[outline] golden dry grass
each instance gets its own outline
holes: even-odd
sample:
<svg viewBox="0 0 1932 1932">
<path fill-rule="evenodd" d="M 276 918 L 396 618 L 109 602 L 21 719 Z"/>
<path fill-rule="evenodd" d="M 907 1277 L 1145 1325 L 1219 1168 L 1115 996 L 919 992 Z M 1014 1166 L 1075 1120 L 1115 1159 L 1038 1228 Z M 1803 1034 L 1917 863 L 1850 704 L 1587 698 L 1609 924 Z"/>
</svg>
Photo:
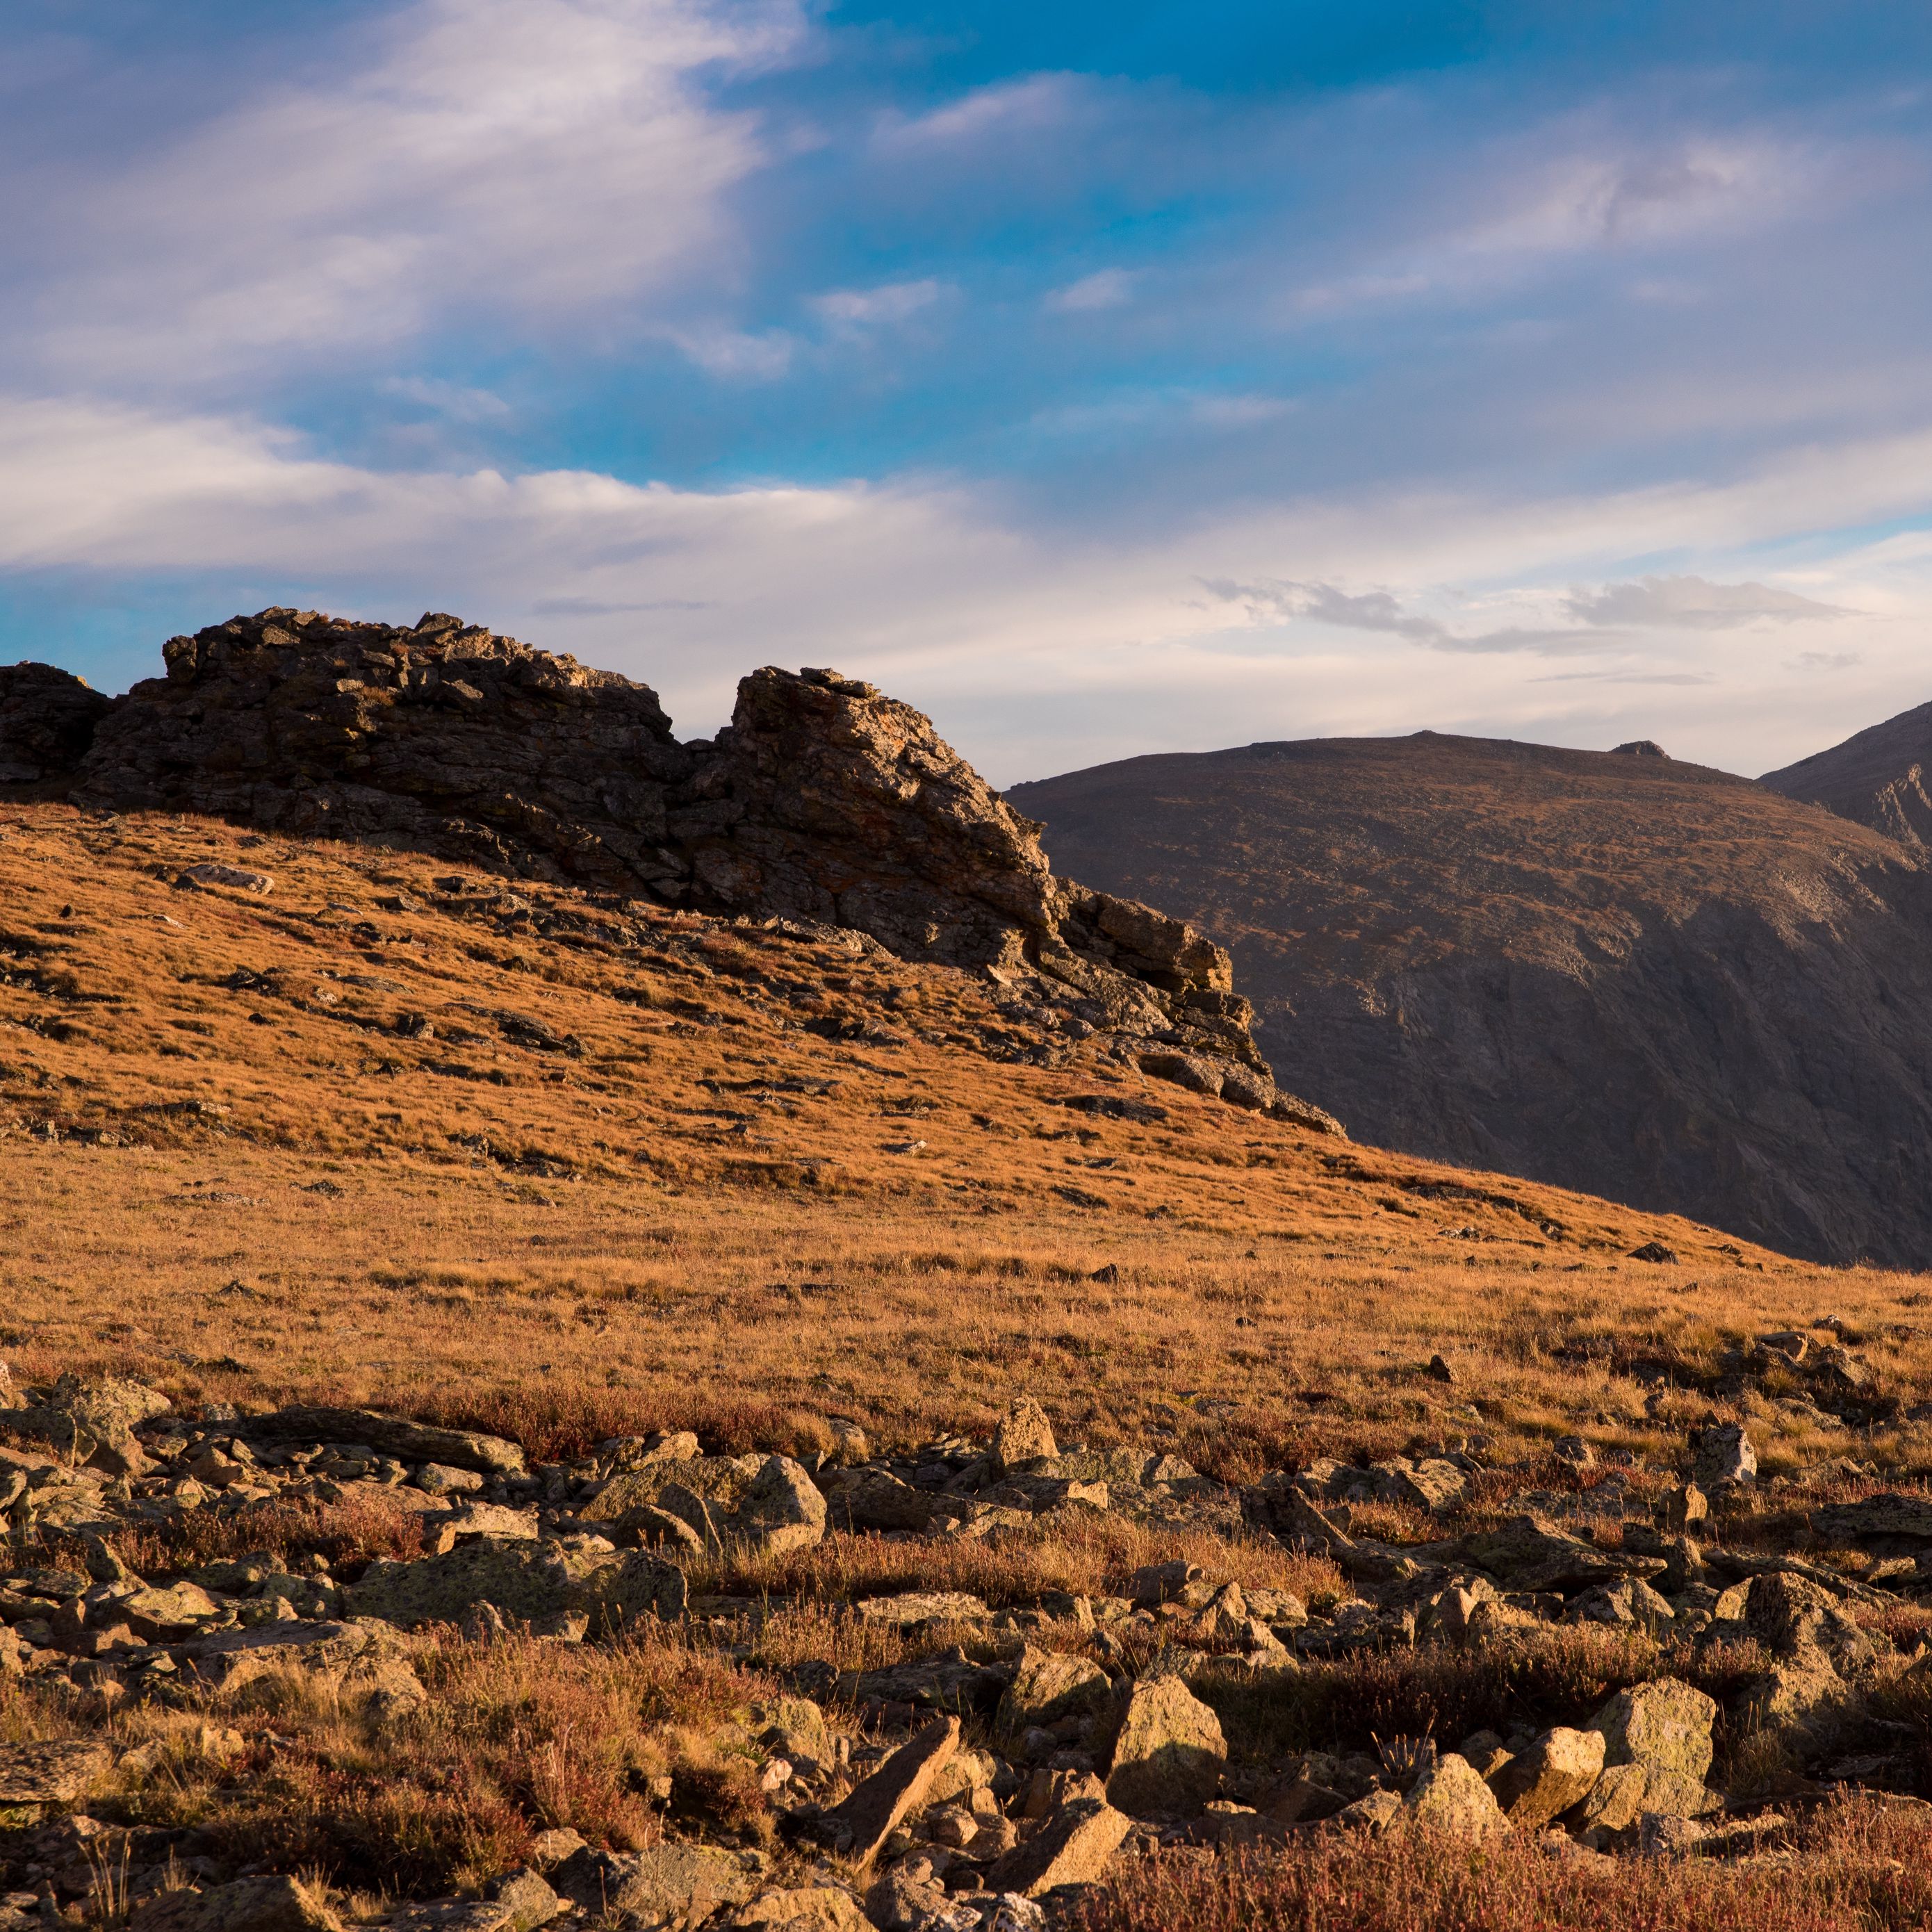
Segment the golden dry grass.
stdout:
<svg viewBox="0 0 1932 1932">
<path fill-rule="evenodd" d="M 543 886 L 441 892 L 437 862 L 161 817 L 102 821 L 46 804 L 0 816 L 0 1334 L 21 1371 L 106 1365 L 140 1370 L 190 1398 L 328 1394 L 495 1421 L 560 1454 L 612 1433 L 689 1422 L 724 1442 L 824 1442 L 828 1415 L 853 1415 L 888 1441 L 986 1425 L 1016 1390 L 1036 1393 L 1071 1437 L 1163 1440 L 1239 1475 L 1289 1455 L 1485 1436 L 1522 1446 L 1577 1430 L 1605 1446 L 1657 1449 L 1708 1406 L 1692 1388 L 1655 1400 L 1644 1382 L 1661 1364 L 1694 1384 L 1728 1340 L 1840 1316 L 1899 1397 L 1932 1387 L 1932 1351 L 1913 1277 L 1796 1264 L 1684 1222 L 1312 1136 L 1151 1082 L 1107 1085 L 1090 1060 L 994 1010 L 992 991 L 958 974 Z M 208 858 L 265 868 L 278 881 L 269 896 L 172 889 L 178 868 Z M 1765 1424 L 1770 1473 L 1843 1448 L 1802 1418 Z M 1069 1110 L 1066 1099 L 1096 1092 L 1153 1100 L 1168 1118 L 1146 1126 Z M 833 1040 L 808 1026 L 886 1027 L 902 1043 Z M 1682 1258 L 1662 1267 L 1628 1258 L 1655 1238 Z M 1451 1388 L 1423 1372 L 1438 1350 L 1456 1366 Z"/>
</svg>

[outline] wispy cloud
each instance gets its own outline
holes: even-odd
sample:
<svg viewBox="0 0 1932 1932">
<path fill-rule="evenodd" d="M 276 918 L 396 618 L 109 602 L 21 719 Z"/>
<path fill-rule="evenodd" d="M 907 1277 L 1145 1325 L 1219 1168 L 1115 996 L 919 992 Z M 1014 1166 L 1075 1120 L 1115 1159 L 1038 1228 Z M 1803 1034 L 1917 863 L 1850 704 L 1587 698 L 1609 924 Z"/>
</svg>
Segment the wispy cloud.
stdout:
<svg viewBox="0 0 1932 1932">
<path fill-rule="evenodd" d="M 1612 649 L 1622 641 L 1616 634 L 1576 628 L 1508 627 L 1472 633 L 1459 632 L 1436 618 L 1408 611 L 1393 594 L 1382 590 L 1351 595 L 1328 583 L 1245 583 L 1204 579 L 1202 583 L 1211 595 L 1244 612 L 1250 622 L 1291 622 L 1298 620 L 1388 634 L 1434 651 L 1468 654 L 1592 652 Z"/>
<path fill-rule="evenodd" d="M 1849 610 L 1754 580 L 1726 584 L 1691 575 L 1651 577 L 1610 584 L 1594 592 L 1578 590 L 1564 598 L 1566 608 L 1580 622 L 1593 626 L 1616 625 L 1706 629 L 1726 629 L 1765 621 L 1784 623 L 1851 615 Z"/>
<path fill-rule="evenodd" d="M 418 405 L 454 422 L 468 424 L 501 421 L 512 414 L 508 403 L 490 391 L 454 383 L 439 378 L 415 376 L 386 378 L 378 386 L 381 394 Z"/>
<path fill-rule="evenodd" d="M 836 332 L 855 333 L 901 323 L 937 303 L 947 291 L 947 286 L 935 278 L 884 284 L 869 288 L 832 290 L 812 297 L 808 305 Z"/>
<path fill-rule="evenodd" d="M 48 363 L 72 376 L 123 380 L 136 373 L 177 382 L 272 359 L 328 362 L 413 338 L 433 323 L 482 315 L 576 320 L 697 272 L 728 232 L 724 194 L 763 163 L 765 151 L 754 118 L 712 106 L 695 83 L 700 69 L 766 56 L 804 30 L 792 0 L 752 0 L 729 11 L 698 0 L 414 0 L 394 10 L 332 74 L 326 48 L 311 50 L 312 79 L 258 90 L 206 124 L 154 136 L 146 152 L 109 178 L 89 173 L 77 154 L 47 171 L 25 231 L 57 254 L 62 325 L 37 345 Z"/>
<path fill-rule="evenodd" d="M 1124 307 L 1132 300 L 1137 275 L 1132 271 L 1112 267 L 1092 273 L 1049 292 L 1043 304 L 1050 313 L 1084 314 Z"/>
</svg>

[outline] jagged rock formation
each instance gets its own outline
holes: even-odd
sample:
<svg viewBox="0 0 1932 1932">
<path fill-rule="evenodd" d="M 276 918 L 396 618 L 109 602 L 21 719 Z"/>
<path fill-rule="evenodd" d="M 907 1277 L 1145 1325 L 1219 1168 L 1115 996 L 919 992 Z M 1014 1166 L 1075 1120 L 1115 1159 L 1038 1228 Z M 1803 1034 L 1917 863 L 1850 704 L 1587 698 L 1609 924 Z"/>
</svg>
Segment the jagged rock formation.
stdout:
<svg viewBox="0 0 1932 1932">
<path fill-rule="evenodd" d="M 1787 796 L 1817 804 L 1843 817 L 1873 827 L 1913 849 L 1932 846 L 1932 706 L 1929 702 L 1862 731 L 1834 747 L 1763 776 L 1759 782 Z"/>
<path fill-rule="evenodd" d="M 1257 1037 L 1287 1084 L 1340 1113 L 1364 1139 L 1673 1210 L 1806 1256 L 1932 1263 L 1932 880 L 1920 850 L 1739 778 L 1658 756 L 1580 752 L 1424 733 L 1407 739 L 1262 744 L 1214 754 L 1142 758 L 1013 789 L 1013 802 L 1045 820 L 1052 860 L 1108 890 L 1137 895 L 1223 938 L 1258 1010 Z"/>
<path fill-rule="evenodd" d="M 1195 1090 L 1328 1129 L 1329 1118 L 1277 1092 L 1249 1033 L 1250 1004 L 1234 992 L 1228 954 L 1179 920 L 1053 875 L 1033 823 L 1019 816 L 909 707 L 833 671 L 761 670 L 742 680 L 733 722 L 713 740 L 680 744 L 650 688 L 436 613 L 404 628 L 276 608 L 168 640 L 166 676 L 105 701 L 56 743 L 44 721 L 85 687 L 44 665 L 0 673 L 0 763 L 40 778 L 70 772 L 77 801 L 116 809 L 166 808 L 238 819 L 298 836 L 327 834 L 431 851 L 514 875 L 590 886 L 718 914 L 811 921 L 865 932 L 900 957 L 985 972 L 1023 1006 L 1075 1031 L 1106 1032 L 1118 1056 Z"/>
<path fill-rule="evenodd" d="M 88 688 L 84 681 L 52 666 L 27 662 L 0 670 L 0 784 L 33 784 L 73 771 L 92 740 L 98 722 L 110 709 L 111 700 Z"/>
</svg>

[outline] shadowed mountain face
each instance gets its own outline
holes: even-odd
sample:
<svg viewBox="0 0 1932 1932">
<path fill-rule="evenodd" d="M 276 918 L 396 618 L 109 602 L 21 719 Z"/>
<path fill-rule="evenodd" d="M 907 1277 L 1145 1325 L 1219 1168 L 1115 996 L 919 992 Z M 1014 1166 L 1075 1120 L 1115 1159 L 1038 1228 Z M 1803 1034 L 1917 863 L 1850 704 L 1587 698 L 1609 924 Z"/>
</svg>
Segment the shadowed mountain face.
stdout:
<svg viewBox="0 0 1932 1932">
<path fill-rule="evenodd" d="M 1803 1256 L 1932 1264 L 1932 890 L 1922 851 L 1743 779 L 1660 757 L 1582 752 L 1424 734 L 1406 739 L 1312 741 L 1132 760 L 1013 788 L 1011 802 L 1043 821 L 1054 866 L 1190 920 L 1233 950 L 1239 982 L 1256 1002 L 1258 1039 L 1284 1083 L 1340 1115 L 1357 1138 L 1582 1187 L 1636 1204 L 1675 1210 Z"/>
<path fill-rule="evenodd" d="M 1765 776 L 1759 782 L 1786 796 L 1822 805 L 1838 814 L 1876 828 L 1915 849 L 1932 846 L 1932 704 L 1928 703 L 1858 733 L 1840 745 Z"/>
</svg>

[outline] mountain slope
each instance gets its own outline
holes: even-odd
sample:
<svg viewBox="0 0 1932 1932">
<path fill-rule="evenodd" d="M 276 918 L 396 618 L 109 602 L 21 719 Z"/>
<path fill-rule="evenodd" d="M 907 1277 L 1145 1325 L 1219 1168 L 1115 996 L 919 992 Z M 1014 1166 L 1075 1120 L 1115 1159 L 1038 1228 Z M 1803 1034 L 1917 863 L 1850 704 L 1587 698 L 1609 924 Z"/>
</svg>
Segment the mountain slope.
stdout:
<svg viewBox="0 0 1932 1932">
<path fill-rule="evenodd" d="M 1842 817 L 1870 826 L 1916 849 L 1932 844 L 1932 795 L 1928 795 L 1928 770 L 1932 768 L 1932 704 L 1927 703 L 1869 728 L 1830 748 L 1762 776 L 1759 782 L 1787 796 L 1819 804 Z"/>
<path fill-rule="evenodd" d="M 1198 922 L 1233 950 L 1238 982 L 1257 1005 L 1257 1038 L 1285 1083 L 1341 1115 L 1360 1138 L 1684 1212 L 1802 1256 L 1932 1262 L 1932 885 L 1915 853 L 1876 833 L 1732 776 L 1668 760 L 1423 734 L 1400 740 L 1312 741 L 1137 759 L 1013 788 L 1011 801 L 1040 820 L 1054 864 Z"/>
</svg>

